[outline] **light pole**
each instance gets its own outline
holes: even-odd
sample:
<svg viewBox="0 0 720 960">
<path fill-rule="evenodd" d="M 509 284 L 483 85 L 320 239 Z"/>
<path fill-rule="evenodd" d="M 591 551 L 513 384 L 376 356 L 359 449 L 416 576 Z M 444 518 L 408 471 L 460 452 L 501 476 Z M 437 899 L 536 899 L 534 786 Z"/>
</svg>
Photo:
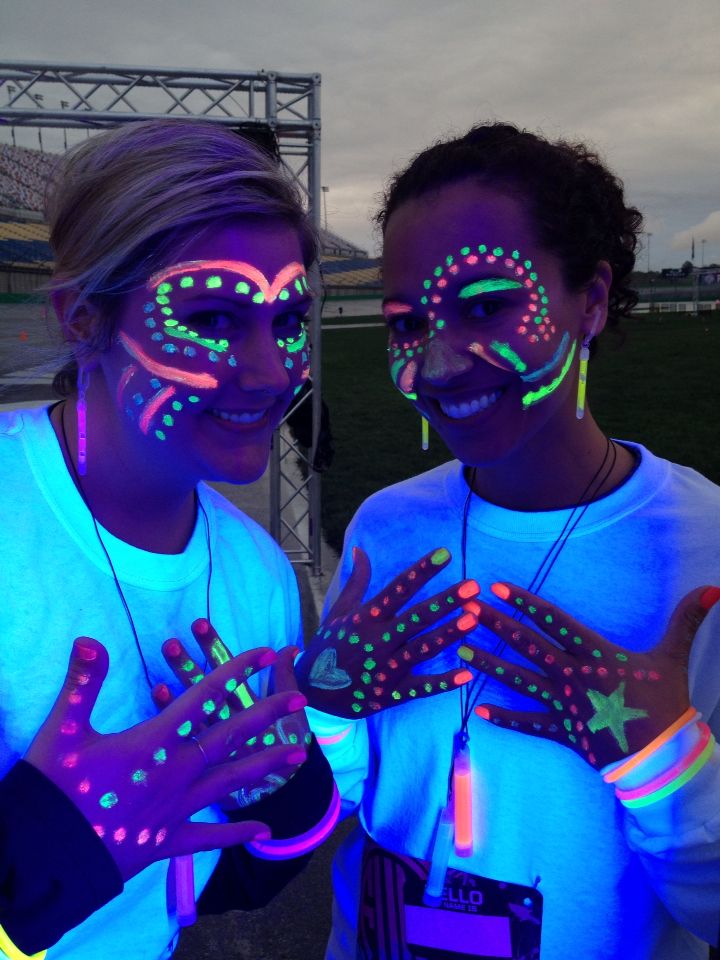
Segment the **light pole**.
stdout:
<svg viewBox="0 0 720 960">
<path fill-rule="evenodd" d="M 645 234 L 647 238 L 647 269 L 648 279 L 649 281 L 650 269 L 650 241 L 652 236 L 652 232 L 646 231 Z"/>
<path fill-rule="evenodd" d="M 65 125 L 63 128 L 64 148 L 67 152 L 67 127 Z M 70 105 L 69 102 L 65 100 L 61 100 L 60 102 L 62 110 L 68 109 Z"/>
<path fill-rule="evenodd" d="M 32 99 L 34 100 L 39 109 L 41 108 L 44 100 L 44 95 L 40 94 L 31 94 Z M 44 152 L 42 137 L 42 128 L 38 125 L 38 135 L 40 150 Z"/>
<path fill-rule="evenodd" d="M 327 232 L 327 203 L 326 198 L 329 191 L 329 186 L 321 186 L 323 197 L 324 221 L 324 228 Z"/>
<path fill-rule="evenodd" d="M 705 247 L 706 239 L 701 239 L 701 267 L 704 267 L 704 251 Z"/>
<path fill-rule="evenodd" d="M 18 88 L 13 85 L 9 84 L 7 87 L 8 97 L 8 104 L 11 105 L 13 96 Z M 15 125 L 14 127 L 14 123 L 11 127 L 11 133 L 13 146 L 16 146 Z"/>
</svg>

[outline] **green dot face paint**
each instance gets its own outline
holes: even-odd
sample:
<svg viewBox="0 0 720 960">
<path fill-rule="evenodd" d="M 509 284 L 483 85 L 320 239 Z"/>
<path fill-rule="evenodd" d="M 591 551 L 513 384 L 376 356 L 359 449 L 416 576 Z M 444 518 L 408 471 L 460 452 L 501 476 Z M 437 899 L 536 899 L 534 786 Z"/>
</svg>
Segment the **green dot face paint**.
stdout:
<svg viewBox="0 0 720 960">
<path fill-rule="evenodd" d="M 417 400 L 416 382 L 421 374 L 429 380 L 449 379 L 471 368 L 468 352 L 492 365 L 515 374 L 528 386 L 522 394 L 522 408 L 527 409 L 554 393 L 565 379 L 573 363 L 577 346 L 566 331 L 560 337 L 551 316 L 549 296 L 530 260 L 522 258 L 518 249 L 506 254 L 503 246 L 474 242 L 447 254 L 442 263 L 429 270 L 418 296 L 422 309 L 418 311 L 412 304 L 395 301 L 385 303 L 384 314 L 390 330 L 389 345 L 391 379 L 408 399 Z M 464 351 L 453 338 L 452 345 L 444 335 L 449 317 L 458 318 L 472 332 Z"/>
<path fill-rule="evenodd" d="M 304 266 L 296 260 L 286 264 L 275 276 L 266 276 L 260 266 L 240 260 L 192 260 L 170 266 L 151 276 L 142 295 L 141 320 L 131 330 L 122 324 L 117 338 L 128 356 L 116 389 L 116 403 L 139 427 L 142 434 L 165 443 L 187 413 L 187 403 L 200 402 L 203 395 L 217 389 L 242 357 L 244 322 L 248 309 L 273 307 L 267 321 L 283 331 L 276 343 L 293 395 L 309 376 L 310 351 L 304 318 L 309 292 Z"/>
</svg>

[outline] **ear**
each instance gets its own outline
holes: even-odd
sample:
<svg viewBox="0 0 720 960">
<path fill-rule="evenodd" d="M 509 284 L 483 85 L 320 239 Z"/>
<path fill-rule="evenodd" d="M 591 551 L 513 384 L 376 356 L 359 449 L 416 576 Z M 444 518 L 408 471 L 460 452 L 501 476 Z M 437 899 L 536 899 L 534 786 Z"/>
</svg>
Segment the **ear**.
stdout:
<svg viewBox="0 0 720 960">
<path fill-rule="evenodd" d="M 83 343 L 90 338 L 97 321 L 97 312 L 89 303 L 80 301 L 79 291 L 73 287 L 59 290 L 52 290 L 50 294 L 50 300 L 63 333 L 63 339 L 68 343 Z"/>
<path fill-rule="evenodd" d="M 604 328 L 606 323 L 610 288 L 612 283 L 612 269 L 608 261 L 599 261 L 596 266 L 594 276 L 585 292 L 585 307 L 582 328 L 583 339 L 591 339 L 598 335 Z"/>
</svg>

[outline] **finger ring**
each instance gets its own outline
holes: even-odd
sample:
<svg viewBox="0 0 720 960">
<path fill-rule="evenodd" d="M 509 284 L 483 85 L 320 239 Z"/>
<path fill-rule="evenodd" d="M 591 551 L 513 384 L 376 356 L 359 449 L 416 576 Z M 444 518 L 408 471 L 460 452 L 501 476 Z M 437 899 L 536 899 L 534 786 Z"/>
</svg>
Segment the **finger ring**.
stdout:
<svg viewBox="0 0 720 960">
<path fill-rule="evenodd" d="M 196 744 L 199 749 L 201 753 L 206 766 L 209 767 L 211 764 L 206 752 L 201 742 L 196 736 L 192 736 L 191 739 Z"/>
</svg>

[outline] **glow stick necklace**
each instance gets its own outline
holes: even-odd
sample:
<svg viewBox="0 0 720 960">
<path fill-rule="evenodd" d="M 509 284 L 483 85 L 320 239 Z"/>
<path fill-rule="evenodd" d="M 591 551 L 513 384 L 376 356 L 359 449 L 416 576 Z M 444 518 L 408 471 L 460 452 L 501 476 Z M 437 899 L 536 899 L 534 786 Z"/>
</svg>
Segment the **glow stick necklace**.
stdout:
<svg viewBox="0 0 720 960">
<path fill-rule="evenodd" d="M 426 905 L 437 906 L 440 902 L 451 851 L 454 845 L 456 856 L 467 857 L 473 854 L 473 794 L 472 769 L 469 750 L 469 720 L 488 679 L 488 675 L 478 674 L 474 680 L 460 690 L 461 726 L 455 737 L 452 766 L 449 774 L 447 804 L 439 816 L 431 857 L 431 866 L 423 897 Z M 573 532 L 613 472 L 617 459 L 617 447 L 609 437 L 602 461 L 569 514 L 559 534 L 543 558 L 527 589 L 532 592 L 539 592 Z M 462 577 L 467 579 L 467 543 L 468 521 L 477 468 L 472 468 L 463 510 L 461 541 Z M 506 647 L 506 642 L 498 639 L 491 652 L 499 656 Z M 519 609 L 513 615 L 515 620 L 524 616 Z"/>
<path fill-rule="evenodd" d="M 65 448 L 78 491 L 91 517 L 97 538 L 106 558 L 113 577 L 116 589 L 126 614 L 149 688 L 152 692 L 153 686 L 130 609 L 121 587 L 112 559 L 100 534 L 98 524 L 83 491 L 81 482 L 70 451 L 66 432 L 64 414 L 66 407 L 63 401 L 60 417 L 60 422 Z M 194 884 L 193 854 L 173 858 L 176 901 L 176 915 L 180 927 L 192 925 L 196 919 Z M 210 623 L 210 594 L 212 571 L 212 553 L 208 517 L 198 495 L 195 490 L 195 504 L 203 515 L 208 555 L 208 576 L 206 588 L 206 599 L 207 619 Z"/>
</svg>

